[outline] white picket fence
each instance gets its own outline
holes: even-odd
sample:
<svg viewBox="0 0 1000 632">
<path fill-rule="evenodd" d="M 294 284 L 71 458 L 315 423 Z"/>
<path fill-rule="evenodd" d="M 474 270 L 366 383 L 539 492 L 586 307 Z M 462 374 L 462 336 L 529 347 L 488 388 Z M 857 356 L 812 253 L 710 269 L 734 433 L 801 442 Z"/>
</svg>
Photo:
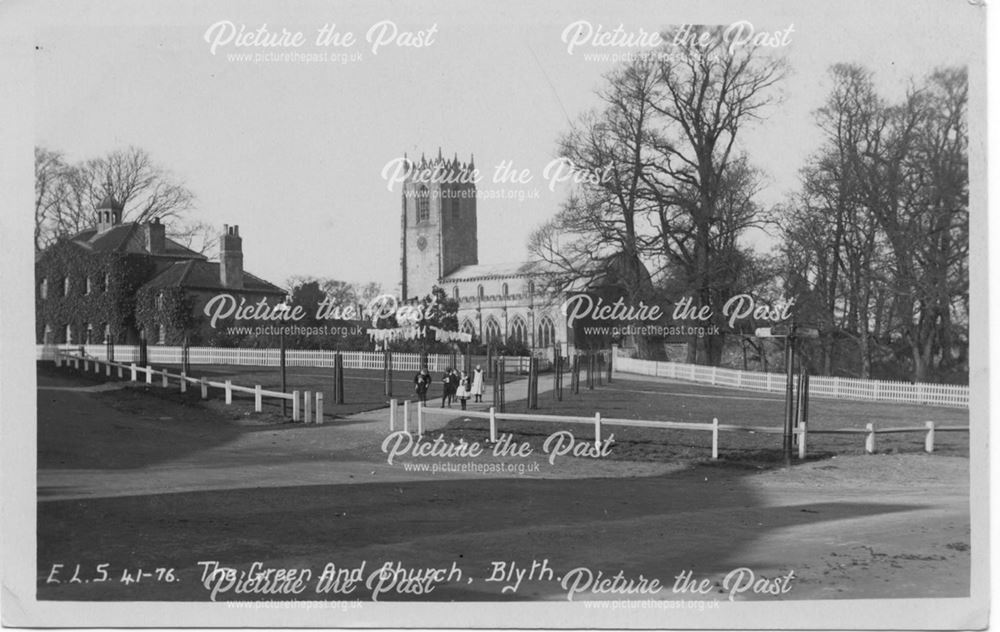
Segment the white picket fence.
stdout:
<svg viewBox="0 0 1000 632">
<path fill-rule="evenodd" d="M 189 363 L 193 365 L 225 365 L 278 367 L 280 363 L 280 350 L 276 348 L 259 348 L 189 347 L 188 352 Z M 323 367 L 332 368 L 337 354 L 342 356 L 344 369 L 384 370 L 384 356 L 383 352 L 311 350 L 288 349 L 286 353 L 286 367 Z M 86 356 L 107 361 L 107 348 L 104 344 L 81 345 L 62 344 L 58 345 L 37 345 L 36 360 L 54 360 L 58 352 L 80 354 L 81 348 Z M 147 363 L 178 365 L 182 363 L 182 346 L 147 345 Z M 427 358 L 428 371 L 441 372 L 447 367 L 458 368 L 464 364 L 464 356 L 458 353 L 453 360 L 451 355 L 429 354 Z M 392 353 L 392 370 L 416 372 L 420 367 L 420 355 L 413 353 Z M 138 362 L 140 349 L 135 345 L 114 345 L 114 360 L 121 362 Z M 528 357 L 505 357 L 505 372 L 512 373 L 527 373 L 529 362 Z M 539 363 L 544 370 L 550 363 L 546 360 Z"/>
<path fill-rule="evenodd" d="M 965 385 L 952 385 L 929 383 L 916 383 L 819 376 L 809 375 L 809 397 L 831 398 L 864 401 L 880 401 L 964 408 L 969 407 L 969 387 Z M 752 372 L 716 367 L 635 359 L 616 354 L 613 363 L 614 370 L 619 372 L 670 378 L 746 390 L 769 392 L 784 392 L 786 385 L 786 374 Z"/>
</svg>

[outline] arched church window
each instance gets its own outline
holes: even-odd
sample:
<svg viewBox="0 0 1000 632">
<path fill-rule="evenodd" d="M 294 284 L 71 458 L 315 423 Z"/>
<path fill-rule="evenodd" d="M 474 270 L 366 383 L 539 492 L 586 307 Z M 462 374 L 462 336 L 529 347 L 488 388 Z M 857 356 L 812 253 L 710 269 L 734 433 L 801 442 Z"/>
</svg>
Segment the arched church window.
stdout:
<svg viewBox="0 0 1000 632">
<path fill-rule="evenodd" d="M 534 295 L 535 293 L 535 284 L 533 280 L 532 280 L 528 282 L 528 292 L 529 296 Z"/>
<path fill-rule="evenodd" d="M 429 193 L 426 186 L 421 186 L 418 191 L 417 206 L 417 222 L 430 221 L 429 198 Z"/>
<path fill-rule="evenodd" d="M 508 285 L 507 283 L 503 283 L 501 289 L 502 295 L 505 299 L 508 295 L 509 289 L 508 290 Z"/>
<path fill-rule="evenodd" d="M 536 338 L 536 346 L 541 347 L 549 347 L 554 345 L 555 341 L 555 331 L 554 324 L 548 316 L 544 316 L 539 320 L 538 330 L 538 334 Z"/>
<path fill-rule="evenodd" d="M 510 333 L 509 338 L 512 343 L 519 344 L 527 344 L 528 340 L 527 331 L 527 327 L 524 320 L 519 316 L 515 316 L 510 325 Z"/>
<path fill-rule="evenodd" d="M 467 318 L 463 320 L 461 328 L 461 332 L 467 333 L 471 335 L 475 335 L 476 331 L 474 325 L 470 319 Z"/>
<path fill-rule="evenodd" d="M 496 319 L 491 316 L 487 321 L 484 328 L 484 341 L 488 344 L 494 342 L 499 342 L 502 340 L 500 326 Z"/>
</svg>

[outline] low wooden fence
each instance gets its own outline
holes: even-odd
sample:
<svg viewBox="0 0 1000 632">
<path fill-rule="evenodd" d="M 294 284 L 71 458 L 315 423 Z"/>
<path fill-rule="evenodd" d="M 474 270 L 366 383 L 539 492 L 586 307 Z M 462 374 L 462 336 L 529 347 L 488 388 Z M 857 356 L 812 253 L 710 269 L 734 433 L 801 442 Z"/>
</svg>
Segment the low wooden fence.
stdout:
<svg viewBox="0 0 1000 632">
<path fill-rule="evenodd" d="M 176 382 L 181 393 L 186 393 L 189 387 L 199 387 L 202 400 L 209 398 L 209 389 L 213 388 L 223 390 L 226 405 L 233 404 L 233 393 L 244 393 L 254 395 L 254 412 L 263 412 L 263 403 L 266 398 L 289 401 L 292 403 L 292 421 L 297 422 L 323 424 L 323 392 L 315 392 L 294 390 L 290 393 L 266 390 L 259 384 L 252 387 L 233 384 L 231 380 L 215 381 L 189 376 L 184 371 L 172 373 L 166 369 L 157 370 L 151 365 L 143 367 L 136 364 L 110 361 L 63 352 L 55 355 L 54 362 L 57 367 L 71 367 L 85 373 L 103 374 L 107 377 L 150 384 L 158 384 L 164 388 L 170 387 L 172 380 Z"/>
<path fill-rule="evenodd" d="M 599 412 L 592 417 L 526 414 L 498 412 L 492 406 L 487 412 L 477 411 L 459 411 L 424 406 L 419 401 L 413 406 L 405 400 L 401 408 L 394 398 L 390 403 L 389 428 L 391 432 L 396 430 L 397 422 L 401 422 L 401 429 L 410 433 L 411 417 L 414 418 L 416 434 L 423 435 L 424 415 L 452 417 L 464 417 L 488 420 L 490 442 L 497 442 L 497 420 L 526 421 L 593 425 L 596 448 L 601 445 L 602 429 L 606 426 L 625 426 L 712 432 L 711 459 L 718 460 L 720 432 L 746 432 L 783 435 L 784 429 L 780 427 L 751 426 L 720 424 L 716 417 L 709 423 L 603 418 Z M 925 433 L 924 450 L 928 453 L 934 452 L 935 432 L 969 432 L 969 426 L 938 426 L 932 421 L 926 421 L 924 426 L 879 428 L 873 423 L 868 423 L 864 429 L 808 429 L 806 423 L 802 423 L 793 431 L 797 444 L 798 459 L 805 459 L 807 454 L 808 434 L 844 434 L 865 435 L 865 452 L 872 455 L 876 450 L 876 434 Z"/>
<path fill-rule="evenodd" d="M 961 408 L 969 408 L 969 386 L 963 385 L 886 381 L 809 375 L 809 398 L 831 398 L 861 401 L 878 401 L 932 405 Z M 614 371 L 683 380 L 743 390 L 784 393 L 787 377 L 783 374 L 754 372 L 707 366 L 645 360 L 626 357 L 618 351 L 613 360 Z"/>
<path fill-rule="evenodd" d="M 385 370 L 385 352 L 287 349 L 285 353 L 287 367 L 314 367 L 333 368 L 337 355 L 341 356 L 344 369 Z M 280 366 L 280 349 L 273 348 L 188 347 L 188 364 L 275 367 Z M 108 361 L 108 346 L 103 344 L 75 345 L 62 344 L 58 345 L 36 345 L 36 360 L 54 360 L 57 355 L 68 353 Z M 147 363 L 181 365 L 184 361 L 184 348 L 180 346 L 147 345 Z M 466 356 L 462 354 L 428 354 L 426 358 L 428 371 L 440 372 L 447 368 L 458 368 L 466 365 Z M 394 371 L 419 371 L 421 354 L 392 352 L 391 367 Z M 139 362 L 140 354 L 138 345 L 113 345 L 114 360 L 121 362 Z M 508 356 L 503 358 L 506 373 L 527 374 L 531 357 Z M 471 356 L 471 365 L 486 364 L 486 356 Z M 544 358 L 540 362 L 542 370 L 549 368 L 551 362 Z"/>
</svg>

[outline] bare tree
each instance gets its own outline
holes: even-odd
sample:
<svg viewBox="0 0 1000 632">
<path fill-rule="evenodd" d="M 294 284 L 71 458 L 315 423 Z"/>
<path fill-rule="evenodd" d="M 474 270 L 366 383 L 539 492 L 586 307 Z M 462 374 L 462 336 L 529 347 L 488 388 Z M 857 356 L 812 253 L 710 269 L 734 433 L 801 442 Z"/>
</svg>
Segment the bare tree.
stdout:
<svg viewBox="0 0 1000 632">
<path fill-rule="evenodd" d="M 67 165 L 60 153 L 39 147 L 36 151 L 36 197 L 35 240 L 36 248 L 43 248 L 57 238 L 71 235 L 93 225 L 96 220 L 95 209 L 105 197 L 111 197 L 123 206 L 123 221 L 144 222 L 155 217 L 170 221 L 168 225 L 171 235 L 200 249 L 211 248 L 213 240 L 205 238 L 211 231 L 202 223 L 189 221 L 187 215 L 193 208 L 194 195 L 163 167 L 154 162 L 146 150 L 134 147 L 114 151 L 106 156 Z"/>
</svg>

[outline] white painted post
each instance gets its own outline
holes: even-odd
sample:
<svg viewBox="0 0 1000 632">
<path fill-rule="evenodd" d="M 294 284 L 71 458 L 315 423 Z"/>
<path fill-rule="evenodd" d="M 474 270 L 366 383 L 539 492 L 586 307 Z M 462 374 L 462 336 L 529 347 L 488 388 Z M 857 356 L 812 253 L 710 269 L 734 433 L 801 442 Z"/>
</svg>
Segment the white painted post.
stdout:
<svg viewBox="0 0 1000 632">
<path fill-rule="evenodd" d="M 131 381 L 134 381 L 133 382 L 137 381 L 137 367 L 135 363 L 132 363 L 130 369 L 131 367 Z"/>
<path fill-rule="evenodd" d="M 182 371 L 180 375 L 180 393 L 186 393 L 188 385 L 187 377 L 186 373 Z"/>
<path fill-rule="evenodd" d="M 394 431 L 397 406 L 398 404 L 396 399 L 390 399 L 390 409 L 389 416 L 390 432 Z"/>
<path fill-rule="evenodd" d="M 806 449 L 807 427 L 807 423 L 801 420 L 799 426 L 800 431 L 799 440 L 798 451 L 798 455 L 799 459 L 806 459 Z"/>
<path fill-rule="evenodd" d="M 404 400 L 403 425 L 403 431 L 409 434 L 409 416 L 410 418 L 409 406 L 410 402 L 408 400 Z"/>
<path fill-rule="evenodd" d="M 418 437 L 423 435 L 423 402 L 418 400 L 417 405 L 417 433 Z"/>
<path fill-rule="evenodd" d="M 106 376 L 108 377 L 112 377 L 112 365 L 108 362 L 106 365 Z"/>
<path fill-rule="evenodd" d="M 874 427 L 873 423 L 866 423 L 866 429 L 868 433 L 866 436 L 865 447 L 866 453 L 871 454 L 875 453 L 876 445 L 876 439 L 875 434 Z"/>
<path fill-rule="evenodd" d="M 146 369 L 146 383 L 148 384 L 152 384 L 152 379 L 154 372 L 153 367 L 151 366 L 147 366 Z"/>
<path fill-rule="evenodd" d="M 90 368 L 90 364 L 89 360 L 85 359 L 84 360 L 84 372 L 89 372 Z"/>
<path fill-rule="evenodd" d="M 719 437 L 719 423 L 717 418 L 713 418 L 712 427 L 712 459 L 717 461 L 718 457 Z"/>
<path fill-rule="evenodd" d="M 491 406 L 489 410 L 490 442 L 493 443 L 497 442 L 496 410 L 496 408 Z"/>
<path fill-rule="evenodd" d="M 208 389 L 207 378 L 204 377 L 200 378 L 201 397 L 203 400 L 208 399 Z"/>
<path fill-rule="evenodd" d="M 123 366 L 119 364 L 117 368 L 118 379 L 122 379 L 124 377 L 123 370 Z"/>
<path fill-rule="evenodd" d="M 316 394 L 316 411 L 315 420 L 316 424 L 321 425 L 323 424 L 323 408 L 324 396 L 323 392 L 319 391 Z"/>
<path fill-rule="evenodd" d="M 297 390 L 292 390 L 292 419 L 294 423 L 300 421 L 300 392 Z"/>
<path fill-rule="evenodd" d="M 601 445 L 601 416 L 599 412 L 595 412 L 595 447 L 599 452 Z"/>
<path fill-rule="evenodd" d="M 312 419 L 312 391 L 305 391 L 304 396 L 304 423 L 309 424 Z"/>
<path fill-rule="evenodd" d="M 259 384 L 255 386 L 255 412 L 262 412 L 262 388 Z"/>
<path fill-rule="evenodd" d="M 934 421 L 926 421 L 925 425 L 927 429 L 927 432 L 925 440 L 925 451 L 928 453 L 933 453 L 934 448 L 935 432 L 935 425 Z"/>
<path fill-rule="evenodd" d="M 169 374 L 168 370 L 164 369 L 163 368 L 162 375 L 162 385 L 165 389 L 169 386 Z"/>
<path fill-rule="evenodd" d="M 94 364 L 94 370 L 95 374 L 99 374 L 100 372 L 100 361 L 95 359 Z"/>
</svg>

